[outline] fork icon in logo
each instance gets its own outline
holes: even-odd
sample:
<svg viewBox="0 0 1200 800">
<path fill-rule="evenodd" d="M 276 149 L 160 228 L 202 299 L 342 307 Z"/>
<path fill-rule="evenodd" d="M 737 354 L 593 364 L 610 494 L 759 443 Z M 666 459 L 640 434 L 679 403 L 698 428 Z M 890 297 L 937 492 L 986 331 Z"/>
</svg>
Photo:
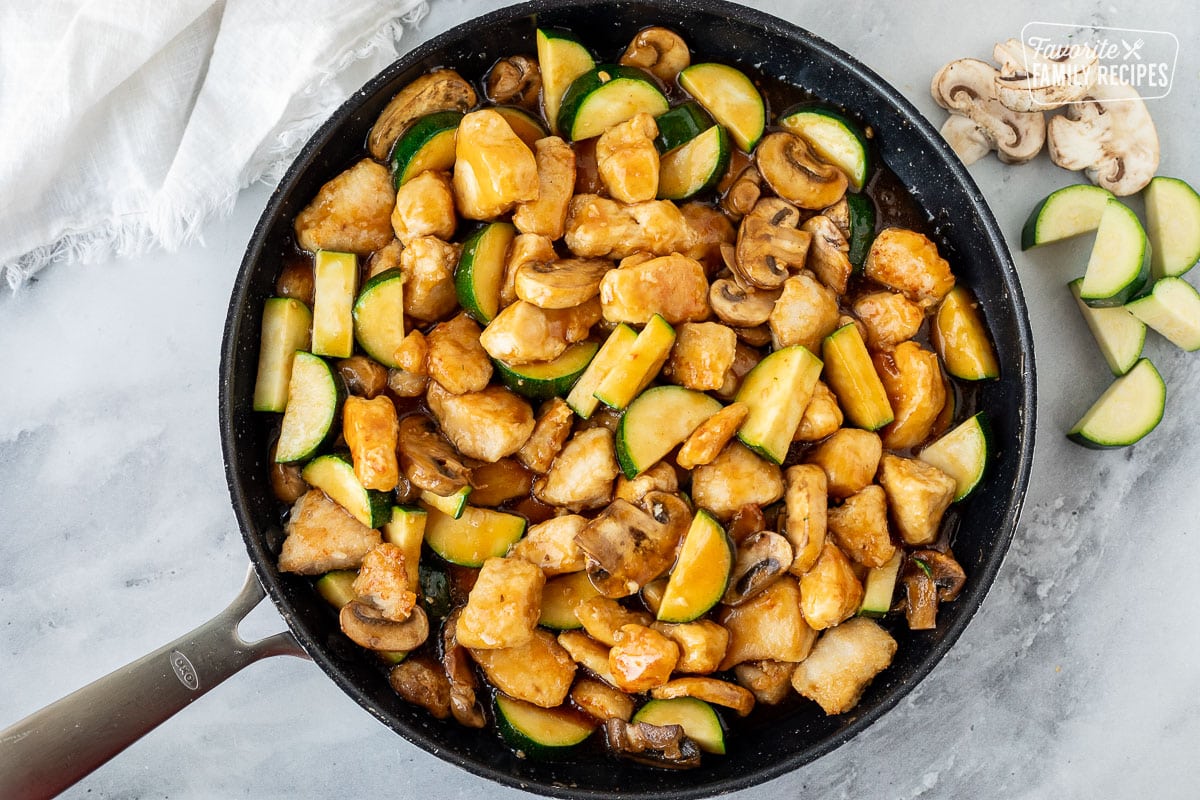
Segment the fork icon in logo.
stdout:
<svg viewBox="0 0 1200 800">
<path fill-rule="evenodd" d="M 1122 38 L 1121 43 L 1125 50 L 1122 58 L 1127 61 L 1132 57 L 1139 61 L 1143 59 L 1138 51 L 1144 46 L 1144 40 L 1140 38 L 1131 44 Z"/>
</svg>

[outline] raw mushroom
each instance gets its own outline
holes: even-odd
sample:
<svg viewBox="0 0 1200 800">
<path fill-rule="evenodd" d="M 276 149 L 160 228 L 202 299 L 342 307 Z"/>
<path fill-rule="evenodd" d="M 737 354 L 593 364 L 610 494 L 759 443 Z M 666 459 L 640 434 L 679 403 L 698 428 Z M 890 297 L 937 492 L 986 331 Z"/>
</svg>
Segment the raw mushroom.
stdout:
<svg viewBox="0 0 1200 800">
<path fill-rule="evenodd" d="M 1074 45 L 1069 48 L 1056 48 L 1052 54 L 1043 53 L 1014 38 L 994 45 L 993 59 L 1001 65 L 994 82 L 997 99 L 1009 109 L 1020 112 L 1040 111 L 1054 109 L 1082 99 L 1096 83 L 1098 58 L 1097 52 L 1084 45 Z"/>
<path fill-rule="evenodd" d="M 342 607 L 339 618 L 340 625 L 344 634 L 358 645 L 369 649 L 383 651 L 411 651 L 425 642 L 429 631 L 428 620 L 424 611 L 420 606 L 415 607 L 408 618 L 399 622 L 386 619 L 378 610 L 358 600 L 353 600 Z"/>
<path fill-rule="evenodd" d="M 819 209 L 835 204 L 845 193 L 848 183 L 847 177 L 841 169 L 821 161 L 802 137 L 786 131 L 780 131 L 766 135 L 754 150 L 758 170 L 769 186 L 782 198 L 802 208 Z"/>
<path fill-rule="evenodd" d="M 950 62 L 935 74 L 931 84 L 931 94 L 938 104 L 955 115 L 969 119 L 975 125 L 973 130 L 960 121 L 948 122 L 943 126 L 943 134 L 965 165 L 972 163 L 984 154 L 981 143 L 986 142 L 989 149 L 995 149 L 1001 161 L 1008 163 L 1024 163 L 1038 154 L 1045 139 L 1046 125 L 1042 113 L 1022 113 L 1007 108 L 996 99 L 995 81 L 1000 72 L 983 61 L 968 58 Z"/>
<path fill-rule="evenodd" d="M 673 84 L 678 74 L 690 65 L 690 54 L 686 42 L 676 33 L 668 29 L 660 27 L 650 27 L 639 32 L 632 41 L 620 59 L 620 64 L 645 69 L 665 83 Z"/>
<path fill-rule="evenodd" d="M 732 279 L 723 278 L 715 281 L 711 284 L 709 292 L 709 301 L 716 316 L 730 325 L 740 327 L 751 327 L 766 324 L 781 290 L 759 291 L 748 289 Z"/>
<path fill-rule="evenodd" d="M 755 596 L 788 570 L 793 560 L 792 547 L 786 538 L 776 533 L 763 530 L 745 539 L 738 547 L 737 558 L 725 593 L 721 602 L 727 605 L 738 605 Z"/>
<path fill-rule="evenodd" d="M 701 751 L 695 741 L 685 735 L 682 725 L 671 725 L 659 726 L 644 722 L 628 723 L 618 718 L 611 718 L 604 722 L 605 743 L 609 752 L 638 762 L 660 767 L 683 769 L 700 766 Z"/>
<path fill-rule="evenodd" d="M 1155 125 L 1137 90 L 1127 84 L 1098 84 L 1082 102 L 1068 106 L 1064 115 L 1053 118 L 1049 126 L 1049 150 L 1052 161 L 1060 167 L 1075 170 L 1083 169 L 1091 181 L 1119 196 L 1134 194 L 1146 186 L 1158 169 L 1160 149 Z"/>
<path fill-rule="evenodd" d="M 421 489 L 425 489 L 441 496 L 449 496 L 469 483 L 470 471 L 456 451 L 438 431 L 435 423 L 426 416 L 418 414 L 406 417 L 400 422 L 398 438 L 398 454 L 402 472 L 412 484 Z"/>
<path fill-rule="evenodd" d="M 957 597 L 965 583 L 965 572 L 952 555 L 932 550 L 919 550 L 911 553 L 906 561 L 902 575 L 906 593 L 905 614 L 911 630 L 929 630 L 936 628 L 936 614 L 939 601 L 952 601 Z"/>
<path fill-rule="evenodd" d="M 518 55 L 499 60 L 491 69 L 485 79 L 485 95 L 492 103 L 517 105 L 531 110 L 536 108 L 542 83 L 539 66 L 536 60 Z"/>
<path fill-rule="evenodd" d="M 744 218 L 739 226 L 735 254 L 735 273 L 745 285 L 765 289 L 779 289 L 789 276 L 789 267 L 804 267 L 812 235 L 796 228 L 800 215 L 795 206 L 775 198 L 761 200 L 752 212 Z"/>
<path fill-rule="evenodd" d="M 411 82 L 392 98 L 377 119 L 369 134 L 368 145 L 371 155 L 379 161 L 386 161 L 396 141 L 404 130 L 418 118 L 435 112 L 449 110 L 465 111 L 476 105 L 477 99 L 474 89 L 456 71 L 447 69 L 428 73 Z"/>
<path fill-rule="evenodd" d="M 643 499 L 640 508 L 624 500 L 616 500 L 576 536 L 576 542 L 588 557 L 588 572 L 596 588 L 607 597 L 618 598 L 634 594 L 644 585 L 668 570 L 674 561 L 679 540 L 690 524 L 692 514 L 688 504 L 676 495 L 660 492 L 650 492 Z"/>
</svg>

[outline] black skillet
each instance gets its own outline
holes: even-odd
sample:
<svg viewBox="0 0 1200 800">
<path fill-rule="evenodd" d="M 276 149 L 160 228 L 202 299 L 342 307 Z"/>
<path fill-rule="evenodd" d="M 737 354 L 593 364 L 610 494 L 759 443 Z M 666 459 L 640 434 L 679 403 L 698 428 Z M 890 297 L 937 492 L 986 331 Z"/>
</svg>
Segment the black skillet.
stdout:
<svg viewBox="0 0 1200 800">
<path fill-rule="evenodd" d="M 695 798 L 745 788 L 799 767 L 844 743 L 878 719 L 923 679 L 954 643 L 982 602 L 1009 546 L 1024 496 L 1032 457 L 1035 412 L 1033 350 L 1024 302 L 1002 235 L 979 190 L 938 134 L 898 92 L 850 56 L 811 34 L 765 13 L 718 0 L 641 0 L 637 2 L 539 0 L 494 12 L 465 23 L 410 52 L 356 93 L 316 132 L 283 178 L 251 238 L 229 305 L 221 361 L 220 422 L 228 482 L 235 511 L 259 582 L 251 578 L 236 602 L 214 621 L 0 733 L 0 797 L 46 796 L 69 786 L 237 669 L 270 654 L 307 655 L 364 708 L 405 738 L 430 753 L 493 781 L 554 796 Z M 737 727 L 725 757 L 705 757 L 701 767 L 684 775 L 610 760 L 595 751 L 555 763 L 519 759 L 493 734 L 438 721 L 398 698 L 375 659 L 342 636 L 334 616 L 306 579 L 280 574 L 275 565 L 280 540 L 279 507 L 267 482 L 269 420 L 251 410 L 261 311 L 292 242 L 292 219 L 322 185 L 359 156 L 373 120 L 398 89 L 431 67 L 450 66 L 477 80 L 499 56 L 534 52 L 534 25 L 575 29 L 595 52 L 615 56 L 636 31 L 653 23 L 678 30 L 701 58 L 742 66 L 747 72 L 798 86 L 872 127 L 874 149 L 914 198 L 943 255 L 981 302 L 1001 360 L 1001 378 L 973 389 L 968 401 L 988 414 L 993 432 L 993 458 L 984 484 L 949 515 L 955 554 L 967 572 L 967 585 L 958 599 L 940 609 L 938 630 L 911 634 L 898 626 L 899 653 L 850 714 L 827 718 L 807 702 L 774 719 Z M 268 591 L 291 631 L 251 645 L 236 636 L 236 623 L 264 596 L 258 582 Z"/>
</svg>

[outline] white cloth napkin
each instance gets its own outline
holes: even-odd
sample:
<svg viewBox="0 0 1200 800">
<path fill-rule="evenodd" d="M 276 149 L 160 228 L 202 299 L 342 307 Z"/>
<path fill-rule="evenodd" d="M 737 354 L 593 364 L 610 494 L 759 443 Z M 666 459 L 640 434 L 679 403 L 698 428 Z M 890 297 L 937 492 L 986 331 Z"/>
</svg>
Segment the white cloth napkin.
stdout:
<svg viewBox="0 0 1200 800">
<path fill-rule="evenodd" d="M 144 251 L 155 246 L 173 248 L 198 236 L 204 220 L 231 209 L 238 191 L 258 179 L 275 180 L 315 128 L 371 75 L 395 59 L 403 27 L 418 22 L 428 8 L 422 0 L 43 0 L 0 3 L 0 271 L 14 289 L 39 269 L 54 261 L 85 261 Z"/>
</svg>

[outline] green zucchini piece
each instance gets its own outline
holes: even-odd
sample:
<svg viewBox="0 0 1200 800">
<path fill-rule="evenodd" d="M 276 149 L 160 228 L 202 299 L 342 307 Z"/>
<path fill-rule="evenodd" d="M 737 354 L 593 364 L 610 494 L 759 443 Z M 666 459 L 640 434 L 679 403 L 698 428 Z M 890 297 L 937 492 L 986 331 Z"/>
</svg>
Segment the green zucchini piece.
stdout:
<svg viewBox="0 0 1200 800">
<path fill-rule="evenodd" d="M 1068 433 L 1068 438 L 1080 445 L 1094 449 L 1118 448 L 1135 443 L 1152 431 L 1161 420 L 1165 406 L 1166 390 L 1161 376 L 1148 359 L 1143 358 L 1125 375 L 1117 378 Z"/>
<path fill-rule="evenodd" d="M 278 463 L 291 463 L 309 459 L 325 444 L 337 437 L 341 405 L 346 393 L 342 379 L 323 358 L 301 351 L 295 352 L 288 392 L 288 403 L 283 415 L 275 459 Z"/>
<path fill-rule="evenodd" d="M 447 496 L 441 496 L 427 490 L 422 490 L 419 496 L 421 501 L 427 507 L 436 509 L 456 519 L 462 516 L 465 507 L 472 488 L 468 485 Z"/>
<path fill-rule="evenodd" d="M 827 337 L 821 346 L 825 364 L 825 380 L 836 396 L 848 422 L 852 426 L 875 431 L 893 421 L 894 415 L 884 387 L 858 330 L 854 324 L 847 324 Z"/>
<path fill-rule="evenodd" d="M 1200 196 L 1188 183 L 1176 178 L 1161 176 L 1151 179 L 1144 193 L 1148 235 L 1152 245 L 1152 273 L 1155 278 L 1180 276 L 1192 268 L 1200 258 Z"/>
<path fill-rule="evenodd" d="M 849 227 L 848 245 L 849 244 L 848 258 L 856 271 L 861 273 L 864 267 L 865 261 L 875 237 L 876 214 L 873 202 L 867 194 L 851 194 L 844 196 L 848 207 Z"/>
<path fill-rule="evenodd" d="M 728 167 L 730 159 L 730 148 L 728 135 L 723 127 L 714 125 L 693 139 L 661 156 L 658 197 L 663 199 L 684 200 L 711 189 L 718 184 Z"/>
<path fill-rule="evenodd" d="M 382 365 L 391 368 L 399 368 L 395 354 L 405 337 L 403 290 L 405 277 L 399 268 L 392 268 L 373 276 L 363 287 L 353 307 L 355 337 L 366 354 Z"/>
<path fill-rule="evenodd" d="M 463 113 L 448 110 L 433 113 L 419 118 L 398 138 L 392 154 L 393 179 L 396 189 L 421 173 L 428 170 L 448 171 L 453 168 L 455 161 L 456 135 L 459 124 L 463 117 Z"/>
<path fill-rule="evenodd" d="M 594 393 L 601 383 L 618 363 L 623 360 L 639 335 L 632 327 L 622 323 L 613 330 L 595 355 L 566 398 L 567 403 L 577 415 L 587 420 L 595 410 L 599 402 Z"/>
<path fill-rule="evenodd" d="M 1071 282 L 1069 286 L 1080 310 L 1114 376 L 1124 375 L 1134 366 L 1142 354 L 1146 337 L 1146 325 L 1127 310 L 1126 306 L 1109 308 L 1091 308 L 1080 297 L 1080 288 L 1083 278 Z"/>
<path fill-rule="evenodd" d="M 491 109 L 500 114 L 509 124 L 514 133 L 532 150 L 537 140 L 547 137 L 549 133 L 541 121 L 534 115 L 522 108 L 515 106 L 496 106 Z"/>
<path fill-rule="evenodd" d="M 588 716 L 563 707 L 553 708 L 542 708 L 497 692 L 495 696 L 495 715 L 498 729 L 508 744 L 518 753 L 530 758 L 551 758 L 582 743 L 590 736 L 597 726 Z"/>
<path fill-rule="evenodd" d="M 358 264 L 355 254 L 320 250 L 316 252 L 314 262 L 314 296 L 312 338 L 312 352 L 317 355 L 346 358 L 352 354 L 354 345 L 353 308 L 358 276 Z"/>
<path fill-rule="evenodd" d="M 1092 307 L 1108 307 L 1122 305 L 1137 294 L 1143 287 L 1148 277 L 1151 252 L 1149 241 L 1139 220 L 1132 210 L 1117 200 L 1111 198 L 1106 204 L 1097 232 L 1095 241 L 1080 289 L 1080 298 Z"/>
<path fill-rule="evenodd" d="M 779 119 L 779 124 L 803 137 L 822 160 L 839 168 L 847 175 L 851 187 L 857 192 L 862 190 L 869 177 L 871 165 L 867 140 L 861 126 L 841 113 L 830 109 L 808 106 L 787 111 Z"/>
<path fill-rule="evenodd" d="M 339 610 L 351 601 L 355 599 L 356 595 L 352 587 L 357 575 L 357 570 L 336 570 L 324 574 L 315 581 L 315 587 L 323 599 L 336 609 Z"/>
<path fill-rule="evenodd" d="M 766 125 L 766 110 L 762 95 L 746 75 L 732 66 L 716 63 L 701 63 L 692 65 L 679 73 L 678 80 L 681 87 L 700 103 L 713 119 L 728 130 L 738 147 L 749 154 L 762 136 Z"/>
<path fill-rule="evenodd" d="M 1181 349 L 1191 352 L 1200 349 L 1200 295 L 1194 287 L 1179 277 L 1165 277 L 1155 282 L 1150 292 L 1144 296 L 1127 304 L 1125 308 L 1137 318 Z"/>
<path fill-rule="evenodd" d="M 521 538 L 525 530 L 526 520 L 518 515 L 467 505 L 458 519 L 429 506 L 425 532 L 425 541 L 433 551 L 446 561 L 463 566 L 480 567 L 487 558 L 504 556 L 511 545 Z"/>
<path fill-rule="evenodd" d="M 297 351 L 307 351 L 310 346 L 312 315 L 308 307 L 297 299 L 273 297 L 265 301 L 263 310 L 258 368 L 253 398 L 254 411 L 283 412 L 286 407 L 294 357 Z"/>
<path fill-rule="evenodd" d="M 382 525 L 382 537 L 384 541 L 397 545 L 403 552 L 410 590 L 418 592 L 420 584 L 419 565 L 427 517 L 427 512 L 422 508 L 410 506 L 392 506 L 390 519 Z"/>
<path fill-rule="evenodd" d="M 500 294 L 504 279 L 508 250 L 516 234 L 516 228 L 509 222 L 493 222 L 482 227 L 468 238 L 464 245 L 455 273 L 455 287 L 459 302 L 469 315 L 482 325 L 488 324 L 499 312 Z"/>
<path fill-rule="evenodd" d="M 886 615 L 892 607 L 898 575 L 904 559 L 903 551 L 898 549 L 890 560 L 882 566 L 871 568 L 868 573 L 864 585 L 864 595 L 858 614 L 863 616 L 880 617 Z"/>
<path fill-rule="evenodd" d="M 551 361 L 519 365 L 512 365 L 493 359 L 499 378 L 504 385 L 520 395 L 535 400 L 542 400 L 566 395 L 594 358 L 600 347 L 598 343 L 585 341 L 573 344 L 557 358 Z"/>
<path fill-rule="evenodd" d="M 390 493 L 364 488 L 355 473 L 351 460 L 340 454 L 330 454 L 313 459 L 303 468 L 302 477 L 310 485 L 321 490 L 367 527 L 378 528 L 392 518 Z"/>
<path fill-rule="evenodd" d="M 810 402 L 823 366 L 822 361 L 801 345 L 794 345 L 774 351 L 757 364 L 745 377 L 735 400 L 747 404 L 749 411 L 736 435 L 746 446 L 773 463 L 782 465 L 804 412 Z"/>
<path fill-rule="evenodd" d="M 659 132 L 654 144 L 660 154 L 668 152 L 692 140 L 716 124 L 703 108 L 693 100 L 689 100 L 660 115 L 655 119 Z"/>
<path fill-rule="evenodd" d="M 734 546 L 721 524 L 706 510 L 700 509 L 696 513 L 684 539 L 657 612 L 657 620 L 672 623 L 690 622 L 702 616 L 720 601 L 727 588 L 736 557 Z"/>
<path fill-rule="evenodd" d="M 537 55 L 542 81 L 542 105 L 545 118 L 554 133 L 560 133 L 557 123 L 563 95 L 574 80 L 595 67 L 595 62 L 588 50 L 574 35 L 564 31 L 539 28 L 536 32 Z"/>
<path fill-rule="evenodd" d="M 631 402 L 619 422 L 615 437 L 615 446 L 618 462 L 626 477 L 631 480 L 655 464 L 686 439 L 704 421 L 721 410 L 722 404 L 717 400 L 701 392 L 674 385 L 665 385 L 645 390 Z"/>
<path fill-rule="evenodd" d="M 718 713 L 707 703 L 691 696 L 666 699 L 650 700 L 638 710 L 632 718 L 632 722 L 643 722 L 659 726 L 675 724 L 680 725 L 687 736 L 695 741 L 702 751 L 715 754 L 726 754 L 724 732 Z"/>
<path fill-rule="evenodd" d="M 557 576 L 548 580 L 543 589 L 541 609 L 538 624 L 556 630 L 578 629 L 582 626 L 575 613 L 575 609 L 582 603 L 599 595 L 586 570 Z"/>
<path fill-rule="evenodd" d="M 1036 205 L 1025 222 L 1021 235 L 1021 249 L 1025 250 L 1073 237 L 1096 230 L 1109 200 L 1115 199 L 1111 192 L 1101 187 L 1088 184 L 1078 184 L 1054 191 Z"/>
<path fill-rule="evenodd" d="M 960 501 L 971 493 L 980 482 L 986 470 L 990 450 L 988 428 L 984 412 L 979 412 L 959 425 L 919 452 L 916 458 L 935 467 L 955 479 L 957 487 L 954 501 Z"/>
<path fill-rule="evenodd" d="M 623 409 L 651 382 L 667 359 L 676 337 L 675 331 L 660 314 L 655 314 L 643 328 L 627 351 L 620 357 L 601 381 L 594 392 L 595 397 L 608 406 L 615 409 Z"/>
<path fill-rule="evenodd" d="M 669 105 L 654 79 L 638 68 L 612 64 L 602 64 L 577 77 L 570 85 L 563 96 L 557 119 L 558 131 L 573 142 L 595 137 L 641 112 L 656 116 L 668 111 Z"/>
</svg>

